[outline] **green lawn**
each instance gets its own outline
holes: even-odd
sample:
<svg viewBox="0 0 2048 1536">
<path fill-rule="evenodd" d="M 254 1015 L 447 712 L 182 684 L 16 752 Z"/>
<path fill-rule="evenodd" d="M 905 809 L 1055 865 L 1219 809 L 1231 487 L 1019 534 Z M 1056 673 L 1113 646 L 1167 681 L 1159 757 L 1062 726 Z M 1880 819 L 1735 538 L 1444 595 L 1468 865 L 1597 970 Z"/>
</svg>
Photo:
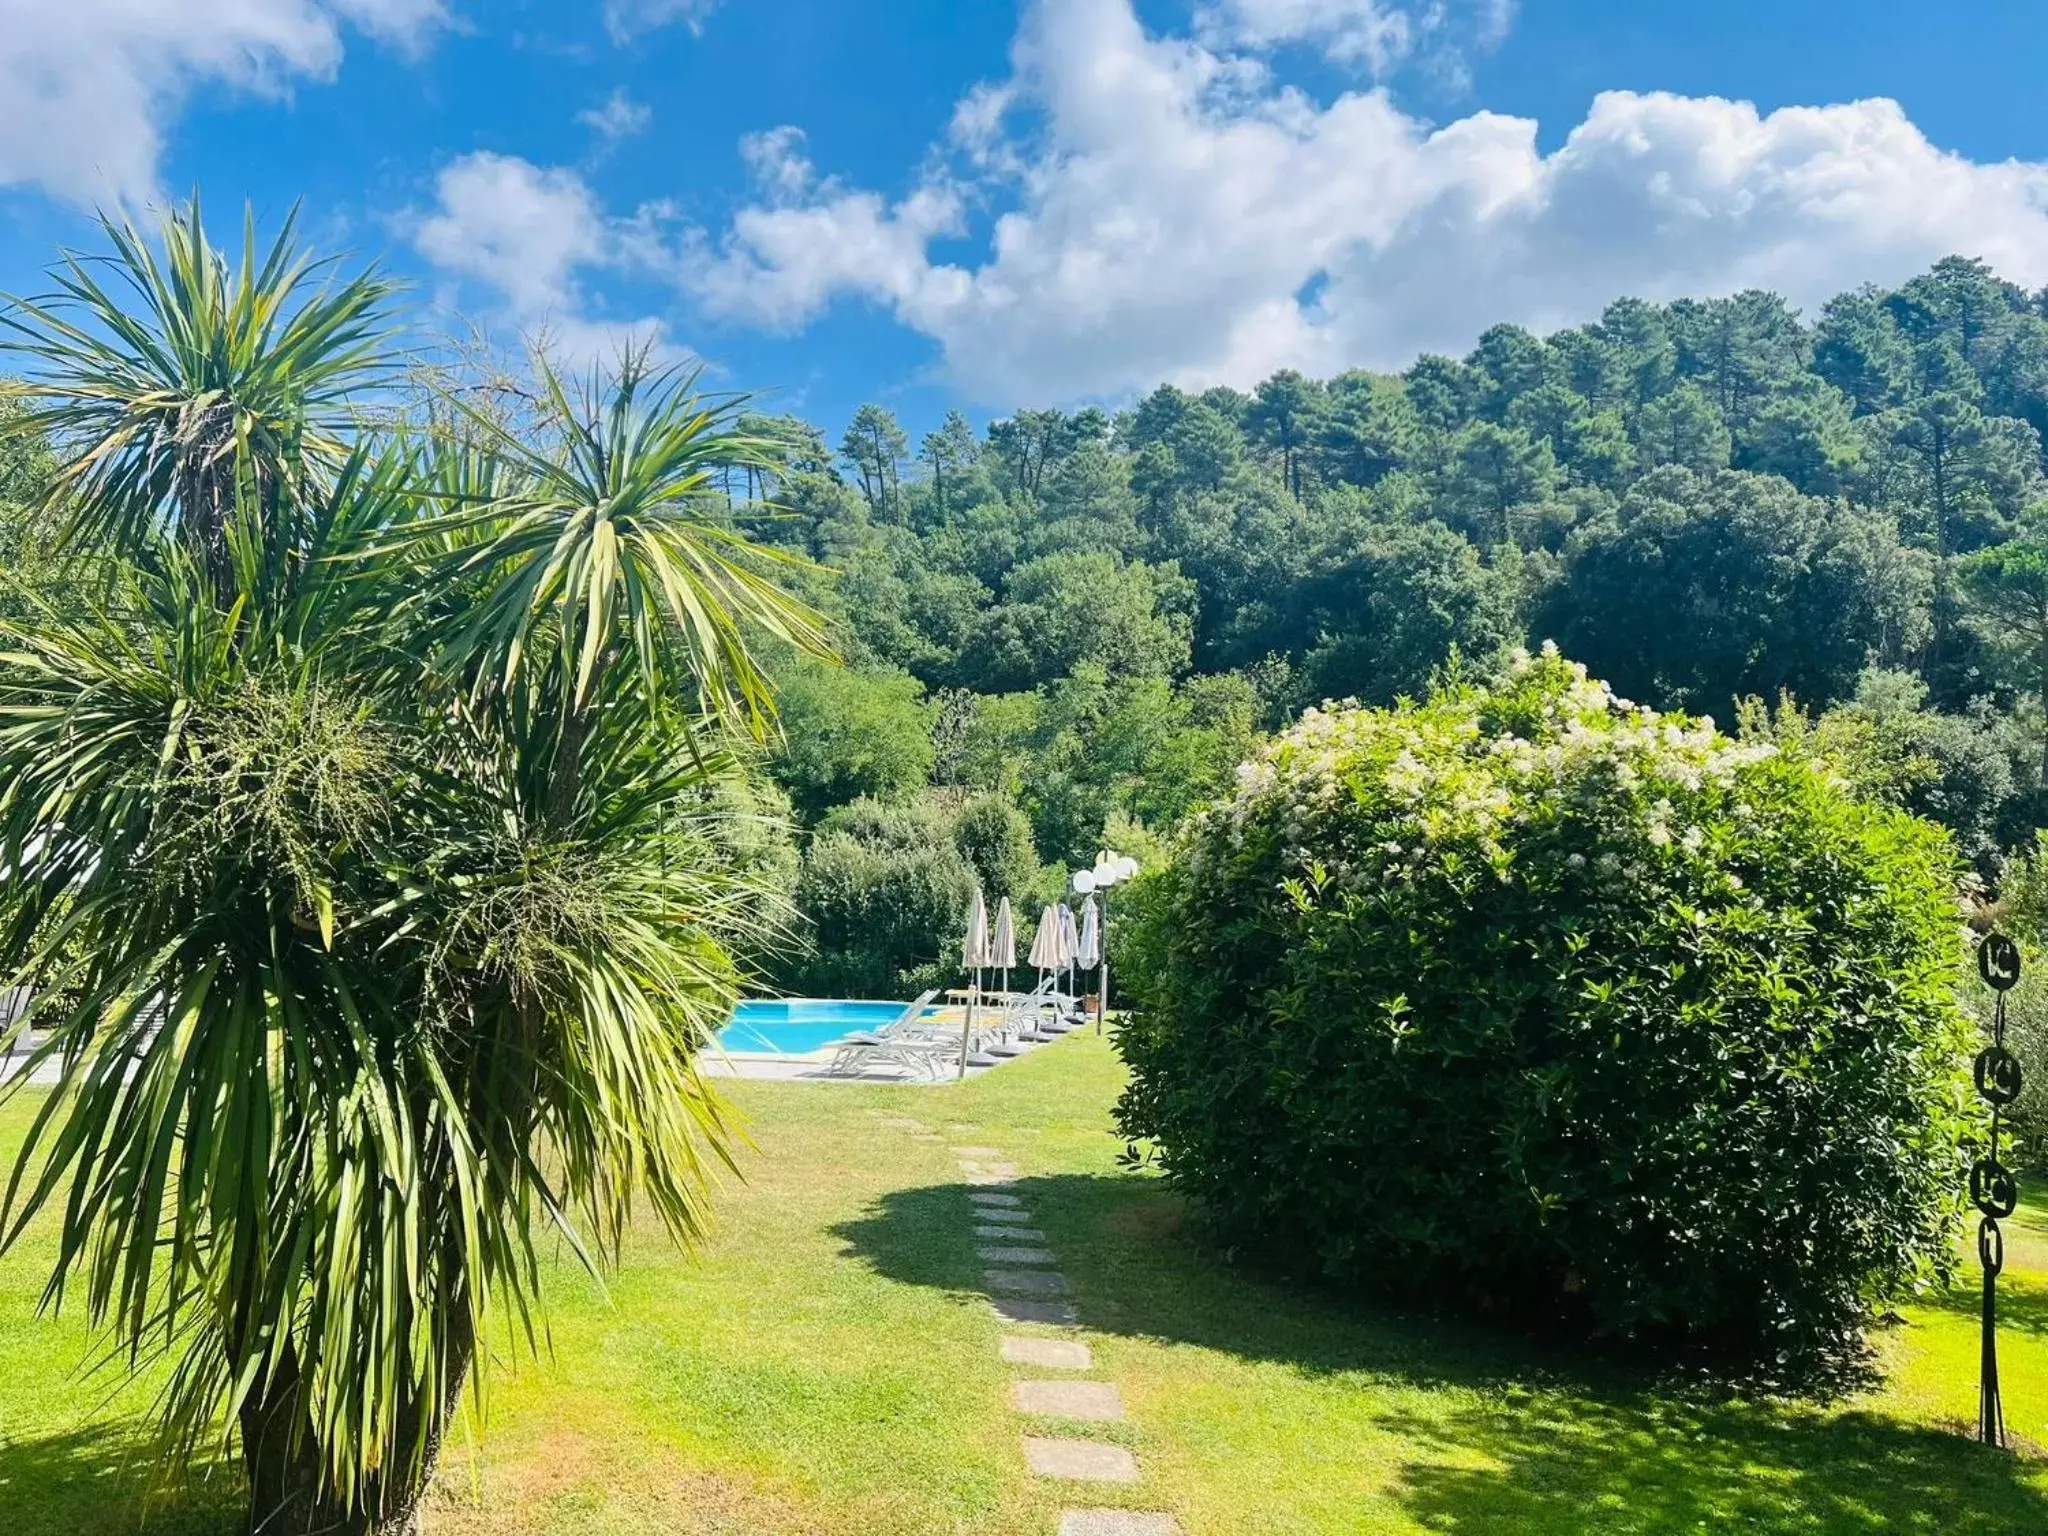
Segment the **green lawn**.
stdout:
<svg viewBox="0 0 2048 1536">
<path fill-rule="evenodd" d="M 1829 1409 L 1687 1396 L 1616 1367 L 1591 1367 L 1509 1338 L 1338 1304 L 1230 1272 L 1187 1241 L 1175 1202 L 1151 1178 L 1118 1172 L 1107 1115 L 1119 1069 L 1101 1041 L 1076 1037 L 958 1089 L 735 1083 L 757 1141 L 706 1251 L 686 1261 L 651 1235 L 636 1242 L 608 1298 L 567 1268 L 556 1291 L 553 1361 L 498 1377 L 487 1436 L 451 1452 L 429 1527 L 435 1533 L 802 1533 L 806 1536 L 1045 1536 L 1066 1496 L 1026 1478 L 996 1348 L 1000 1327 L 971 1290 L 978 1268 L 950 1142 L 1000 1146 L 1024 1169 L 1025 1195 L 1078 1290 L 1102 1377 L 1121 1384 L 1132 1421 L 1109 1432 L 1137 1449 L 1147 1476 L 1136 1489 L 1077 1501 L 1174 1509 L 1191 1536 L 1250 1533 L 1751 1531 L 1987 1533 L 2048 1531 L 2048 1463 L 1983 1452 L 1954 1431 L 1975 1418 L 1976 1292 L 1920 1308 L 1879 1340 L 1889 1379 L 1881 1392 Z M 147 1385 L 111 1392 L 78 1325 L 34 1316 L 46 1252 L 32 1243 L 0 1266 L 0 1533 L 225 1533 L 235 1529 L 232 1471 L 193 1492 L 148 1502 Z M 2003 1353 L 2011 1424 L 2048 1443 L 2048 1224 L 2039 1205 L 2010 1246 Z M 882 1125 L 876 1112 L 922 1120 L 940 1140 Z M 21 1105 L 0 1119 L 0 1143 L 20 1134 Z"/>
</svg>

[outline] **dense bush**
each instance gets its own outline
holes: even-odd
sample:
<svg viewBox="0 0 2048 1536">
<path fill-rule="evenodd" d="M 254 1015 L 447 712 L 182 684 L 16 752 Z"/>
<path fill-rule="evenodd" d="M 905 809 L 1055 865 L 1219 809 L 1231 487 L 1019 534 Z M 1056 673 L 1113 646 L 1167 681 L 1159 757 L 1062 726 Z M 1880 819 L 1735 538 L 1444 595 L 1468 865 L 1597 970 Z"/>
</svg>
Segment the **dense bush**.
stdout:
<svg viewBox="0 0 2048 1536">
<path fill-rule="evenodd" d="M 885 998 L 906 997 L 949 980 L 956 972 L 958 932 L 974 886 L 973 872 L 954 844 L 950 819 L 938 808 L 922 802 L 895 807 L 862 800 L 829 815 L 812 840 L 796 883 L 795 898 L 806 941 L 798 952 L 784 958 L 774 978 L 783 990 L 806 995 Z"/>
<path fill-rule="evenodd" d="M 1243 769 L 1237 795 L 1189 822 L 1171 864 L 1126 901 L 1125 976 L 1140 1005 L 1121 1042 L 1133 1076 L 1118 1115 L 1236 1241 L 1333 1278 L 1486 1308 L 1568 1316 L 1609 1333 L 1668 1336 L 1768 1360 L 1800 1357 L 1849 1336 L 1868 1309 L 1950 1264 L 1969 1110 L 1968 1027 L 1952 992 L 1960 948 L 1952 849 L 1938 828 L 1852 797 L 1818 759 L 1626 705 L 1549 652 L 1517 661 L 1494 687 L 1446 686 L 1421 706 L 1311 713 Z"/>
</svg>

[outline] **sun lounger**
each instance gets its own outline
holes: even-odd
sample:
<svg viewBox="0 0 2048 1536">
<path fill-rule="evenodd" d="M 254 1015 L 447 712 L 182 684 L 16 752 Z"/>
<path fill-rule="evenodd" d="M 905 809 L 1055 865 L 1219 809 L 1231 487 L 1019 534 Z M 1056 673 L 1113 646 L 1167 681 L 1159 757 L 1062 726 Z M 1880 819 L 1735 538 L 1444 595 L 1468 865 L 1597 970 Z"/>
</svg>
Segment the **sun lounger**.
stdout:
<svg viewBox="0 0 2048 1536">
<path fill-rule="evenodd" d="M 892 1066 L 926 1075 L 935 1075 L 946 1043 L 937 1026 L 925 1017 L 939 989 L 930 989 L 906 1007 L 897 1019 L 875 1031 L 857 1032 L 842 1039 L 827 1071 L 837 1076 L 884 1066 Z M 956 1029 L 951 1035 L 950 1046 L 956 1061 L 960 1037 Z"/>
</svg>

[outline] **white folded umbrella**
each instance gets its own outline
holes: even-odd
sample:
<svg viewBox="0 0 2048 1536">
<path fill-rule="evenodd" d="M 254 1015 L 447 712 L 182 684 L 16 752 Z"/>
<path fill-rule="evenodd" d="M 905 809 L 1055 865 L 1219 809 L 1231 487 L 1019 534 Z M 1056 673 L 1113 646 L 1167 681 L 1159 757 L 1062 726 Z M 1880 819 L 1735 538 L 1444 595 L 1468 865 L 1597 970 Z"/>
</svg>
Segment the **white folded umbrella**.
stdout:
<svg viewBox="0 0 2048 1536">
<path fill-rule="evenodd" d="M 977 883 L 974 890 L 962 948 L 962 966 L 974 973 L 974 980 L 962 1026 L 962 1038 L 959 1062 L 959 1075 L 964 1078 L 969 1055 L 975 1009 L 980 989 L 980 971 L 990 963 L 991 948 L 988 911 L 982 891 Z"/>
<path fill-rule="evenodd" d="M 962 964 L 967 970 L 977 971 L 989 964 L 990 938 L 988 912 L 981 889 L 976 885 L 968 913 L 962 948 Z"/>
<path fill-rule="evenodd" d="M 1043 971 L 1054 971 L 1064 968 L 1065 960 L 1061 944 L 1062 930 L 1057 907 L 1048 904 L 1043 910 L 1037 924 L 1037 930 L 1028 957 L 1029 964 Z"/>
<path fill-rule="evenodd" d="M 999 902 L 990 943 L 989 964 L 1008 969 L 1016 964 L 1016 947 L 1013 911 L 1008 897 L 1002 897 Z"/>
<path fill-rule="evenodd" d="M 1006 993 L 1009 985 L 1009 970 L 1016 965 L 1016 946 L 1012 908 L 1009 898 L 1005 895 L 999 901 L 989 948 L 989 964 L 1002 970 L 1004 974 L 1003 988 Z"/>
<path fill-rule="evenodd" d="M 1078 988 L 1074 974 L 1078 961 L 1079 937 L 1074 913 L 1071 907 L 1063 902 L 1058 910 L 1061 933 L 1062 965 L 1069 973 L 1069 993 L 1078 997 Z"/>
<path fill-rule="evenodd" d="M 1076 948 L 1076 963 L 1083 968 L 1092 968 L 1100 963 L 1102 952 L 1100 910 L 1092 894 L 1085 903 L 1082 911 Z"/>
</svg>

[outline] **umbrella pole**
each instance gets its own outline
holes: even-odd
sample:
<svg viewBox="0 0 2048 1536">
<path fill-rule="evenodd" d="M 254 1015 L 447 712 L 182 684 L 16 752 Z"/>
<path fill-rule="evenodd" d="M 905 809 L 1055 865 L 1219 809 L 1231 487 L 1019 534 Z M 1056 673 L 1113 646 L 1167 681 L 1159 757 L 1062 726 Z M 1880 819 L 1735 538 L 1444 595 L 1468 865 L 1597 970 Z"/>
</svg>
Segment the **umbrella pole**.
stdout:
<svg viewBox="0 0 2048 1536">
<path fill-rule="evenodd" d="M 959 1079 L 964 1080 L 967 1067 L 973 1028 L 975 1008 L 975 993 L 971 990 L 963 1023 L 963 1032 L 958 1074 Z"/>
</svg>

